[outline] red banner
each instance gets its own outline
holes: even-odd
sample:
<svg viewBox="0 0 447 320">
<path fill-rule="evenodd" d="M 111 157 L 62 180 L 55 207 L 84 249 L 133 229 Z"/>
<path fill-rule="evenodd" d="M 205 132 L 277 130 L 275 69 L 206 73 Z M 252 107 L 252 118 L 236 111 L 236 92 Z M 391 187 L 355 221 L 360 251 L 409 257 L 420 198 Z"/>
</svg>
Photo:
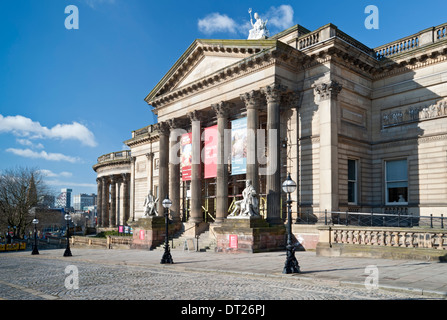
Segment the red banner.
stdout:
<svg viewBox="0 0 447 320">
<path fill-rule="evenodd" d="M 181 163 L 182 181 L 190 181 L 191 179 L 191 174 L 192 154 L 192 133 L 188 133 L 181 136 Z"/>
<path fill-rule="evenodd" d="M 203 152 L 204 152 L 203 156 L 204 162 L 204 177 L 205 179 L 209 178 L 213 178 L 217 177 L 217 161 L 218 133 L 218 129 L 217 125 L 212 127 L 206 128 L 204 130 L 204 147 Z"/>
</svg>

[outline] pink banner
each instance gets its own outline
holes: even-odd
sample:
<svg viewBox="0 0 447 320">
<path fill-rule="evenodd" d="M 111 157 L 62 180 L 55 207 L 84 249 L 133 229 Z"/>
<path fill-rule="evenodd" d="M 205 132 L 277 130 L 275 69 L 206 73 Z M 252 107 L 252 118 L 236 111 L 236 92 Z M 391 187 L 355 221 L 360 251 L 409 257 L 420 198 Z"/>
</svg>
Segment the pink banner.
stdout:
<svg viewBox="0 0 447 320">
<path fill-rule="evenodd" d="M 213 178 L 217 177 L 217 157 L 218 131 L 217 125 L 204 129 L 204 151 L 203 149 L 204 155 L 203 157 L 204 161 L 204 177 L 205 179 L 209 178 Z"/>
<path fill-rule="evenodd" d="M 191 179 L 191 173 L 192 153 L 192 133 L 188 133 L 181 136 L 181 163 L 182 181 L 190 181 Z"/>
<path fill-rule="evenodd" d="M 229 247 L 232 248 L 237 249 L 238 247 L 238 236 L 236 235 L 230 235 L 229 238 Z"/>
</svg>

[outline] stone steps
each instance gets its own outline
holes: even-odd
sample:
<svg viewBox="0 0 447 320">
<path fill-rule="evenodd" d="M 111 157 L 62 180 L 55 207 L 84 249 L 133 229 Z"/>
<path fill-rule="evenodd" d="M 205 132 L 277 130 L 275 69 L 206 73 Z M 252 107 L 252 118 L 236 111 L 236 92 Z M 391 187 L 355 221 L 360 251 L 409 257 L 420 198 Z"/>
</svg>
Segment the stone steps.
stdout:
<svg viewBox="0 0 447 320">
<path fill-rule="evenodd" d="M 216 241 L 214 237 L 210 233 L 210 231 L 206 231 L 199 235 L 199 239 L 195 238 L 184 236 L 182 232 L 174 235 L 173 238 L 169 239 L 170 250 L 178 250 L 183 251 L 187 250 L 192 251 L 199 251 L 201 252 L 210 251 L 214 252 L 216 245 Z M 164 251 L 164 243 L 153 249 L 160 251 Z M 196 248 L 198 245 L 198 249 Z"/>
</svg>

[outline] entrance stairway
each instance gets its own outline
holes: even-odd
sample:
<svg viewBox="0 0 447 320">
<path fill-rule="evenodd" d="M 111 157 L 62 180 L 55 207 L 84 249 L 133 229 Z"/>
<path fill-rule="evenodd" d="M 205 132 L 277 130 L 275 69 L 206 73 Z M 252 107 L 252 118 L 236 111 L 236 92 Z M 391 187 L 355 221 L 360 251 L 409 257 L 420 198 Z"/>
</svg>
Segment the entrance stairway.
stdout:
<svg viewBox="0 0 447 320">
<path fill-rule="evenodd" d="M 209 251 L 214 252 L 216 245 L 216 239 L 209 230 L 202 233 L 196 238 L 189 237 L 184 235 L 184 231 L 179 232 L 170 237 L 169 242 L 170 249 L 173 250 L 188 251 L 192 252 L 197 251 L 202 252 Z M 159 251 L 164 251 L 164 243 L 153 249 Z"/>
</svg>

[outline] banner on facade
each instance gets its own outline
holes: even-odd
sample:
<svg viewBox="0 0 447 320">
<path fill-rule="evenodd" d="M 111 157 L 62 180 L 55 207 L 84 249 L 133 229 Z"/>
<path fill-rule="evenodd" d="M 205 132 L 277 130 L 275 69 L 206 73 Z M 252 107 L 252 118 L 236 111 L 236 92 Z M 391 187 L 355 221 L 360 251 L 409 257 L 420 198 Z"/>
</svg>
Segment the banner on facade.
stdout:
<svg viewBox="0 0 447 320">
<path fill-rule="evenodd" d="M 217 177 L 217 165 L 218 157 L 217 159 L 218 147 L 218 129 L 217 125 L 210 127 L 204 129 L 204 147 L 203 151 L 204 169 L 204 177 L 205 179 L 209 178 L 213 178 Z"/>
<path fill-rule="evenodd" d="M 232 146 L 231 155 L 231 167 L 232 175 L 246 174 L 247 152 L 247 117 L 231 121 L 232 128 L 231 131 L 231 148 Z"/>
<path fill-rule="evenodd" d="M 181 140 L 181 163 L 182 181 L 190 181 L 191 179 L 191 174 L 192 154 L 192 133 L 187 133 L 182 135 Z"/>
</svg>

